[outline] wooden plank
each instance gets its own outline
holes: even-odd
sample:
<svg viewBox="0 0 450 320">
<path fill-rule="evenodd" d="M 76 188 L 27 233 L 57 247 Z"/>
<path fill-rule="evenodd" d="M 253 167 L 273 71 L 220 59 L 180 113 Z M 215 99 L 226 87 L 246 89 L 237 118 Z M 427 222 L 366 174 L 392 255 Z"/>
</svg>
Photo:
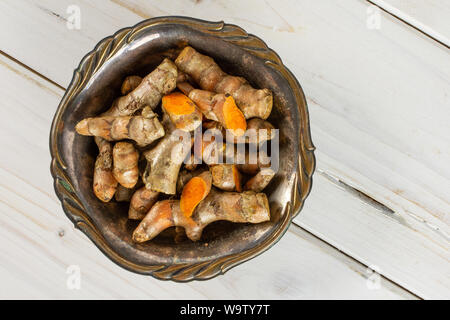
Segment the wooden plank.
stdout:
<svg viewBox="0 0 450 320">
<path fill-rule="evenodd" d="M 382 9 L 397 17 L 431 37 L 442 43 L 448 47 L 450 47 L 450 25 L 449 21 L 450 13 L 450 2 L 445 0 L 430 0 L 426 1 L 420 0 L 367 0 Z"/>
<path fill-rule="evenodd" d="M 84 54 L 93 48 L 97 40 L 116 31 L 119 27 L 131 25 L 144 18 L 159 15 L 183 15 L 187 12 L 194 17 L 235 23 L 266 40 L 269 46 L 275 49 L 301 82 L 309 100 L 313 139 L 318 149 L 318 171 L 338 179 L 384 204 L 407 222 L 401 228 L 402 232 L 394 232 L 382 223 L 392 222 L 391 217 L 365 207 L 367 220 L 354 220 L 343 210 L 338 210 L 332 206 L 318 212 L 316 219 L 308 219 L 307 209 L 296 221 L 313 233 L 319 235 L 351 256 L 377 264 L 384 274 L 388 274 L 408 289 L 424 297 L 449 297 L 448 246 L 450 201 L 446 190 L 450 190 L 450 172 L 447 164 L 450 160 L 448 119 L 450 64 L 447 50 L 386 13 L 381 13 L 381 29 L 368 29 L 369 3 L 359 0 L 342 2 L 330 1 L 253 1 L 239 2 L 227 1 L 187 3 L 180 7 L 179 2 L 127 1 L 114 0 L 113 2 L 31 1 L 29 6 L 21 9 L 14 0 L 1 3 L 0 21 L 14 26 L 20 36 L 11 36 L 5 24 L 0 30 L 3 42 L 2 49 L 60 84 L 67 84 L 72 70 Z M 66 7 L 73 3 L 80 5 L 82 17 L 81 30 L 69 30 L 66 26 Z M 430 258 L 416 268 L 417 277 L 402 271 L 425 256 Z M 361 228 L 359 241 L 348 237 L 347 224 Z M 396 265 L 382 251 L 390 246 L 393 254 L 402 254 Z M 317 204 L 327 198 L 315 184 L 313 192 L 319 192 Z M 340 227 L 325 218 L 326 212 L 335 215 Z M 383 235 L 374 239 L 372 226 L 378 226 Z M 351 202 L 341 204 L 350 210 L 362 209 Z M 414 252 L 402 250 L 405 242 L 420 251 Z M 446 262 L 436 273 L 435 266 L 441 264 L 443 255 Z M 39 50 L 23 50 L 25 42 L 28 48 L 39 47 Z M 429 276 L 439 280 L 431 282 L 423 281 Z M 419 230 L 416 237 L 411 236 L 411 230 Z M 333 227 L 331 235 L 323 233 Z M 19 18 L 13 15 L 20 10 Z"/>
<path fill-rule="evenodd" d="M 87 52 L 91 51 L 99 40 L 112 34 L 121 28 L 136 24 L 140 19 L 133 13 L 107 1 L 94 2 L 86 1 L 11 1 L 0 1 L 0 9 L 2 13 L 0 24 L 3 28 L 8 24 L 8 30 L 0 31 L 2 41 L 0 49 L 43 75 L 49 75 L 49 78 L 64 87 L 68 85 L 73 75 L 73 71 Z M 67 25 L 69 15 L 67 11 L 70 5 L 78 5 L 81 13 L 81 29 L 68 29 Z M 62 70 L 55 75 L 55 70 Z M 53 45 L 42 45 L 48 43 Z M 48 61 L 43 63 L 38 61 Z"/>
<path fill-rule="evenodd" d="M 2 110 L 8 110 L 8 116 L 0 117 L 0 143 L 6 151 L 0 160 L 0 258 L 2 262 L 0 269 L 0 298 L 71 298 L 75 299 L 98 298 L 112 299 L 123 298 L 182 299 L 273 299 L 332 298 L 393 299 L 410 299 L 415 297 L 390 282 L 371 273 L 364 266 L 302 230 L 289 231 L 278 244 L 261 256 L 230 271 L 225 275 L 209 281 L 184 284 L 161 281 L 131 273 L 113 264 L 79 231 L 74 229 L 71 222 L 66 218 L 54 193 L 49 168 L 48 132 L 55 109 L 63 94 L 62 90 L 8 59 L 0 55 L 0 78 L 9 80 L 0 87 Z M 81 290 L 71 290 L 67 288 L 67 268 L 72 265 L 79 266 L 81 273 Z M 373 287 L 373 279 L 380 286 Z"/>
<path fill-rule="evenodd" d="M 372 267 L 391 280 L 408 289 L 412 289 L 428 298 L 448 297 L 448 277 L 449 271 L 448 258 L 448 246 L 442 244 L 442 241 L 433 242 L 428 240 L 429 233 L 426 226 L 418 224 L 414 218 L 394 212 L 336 179 L 319 170 L 314 179 L 315 188 L 307 202 L 301 214 L 294 220 L 296 224 L 313 233 L 323 240 L 333 244 L 340 250 L 346 252 L 351 252 L 353 257 L 368 266 Z M 425 294 L 430 286 L 440 291 L 433 295 L 429 293 Z M 416 271 L 424 269 L 424 273 Z M 432 260 L 434 265 L 429 265 Z M 315 191 L 320 189 L 320 193 Z"/>
</svg>

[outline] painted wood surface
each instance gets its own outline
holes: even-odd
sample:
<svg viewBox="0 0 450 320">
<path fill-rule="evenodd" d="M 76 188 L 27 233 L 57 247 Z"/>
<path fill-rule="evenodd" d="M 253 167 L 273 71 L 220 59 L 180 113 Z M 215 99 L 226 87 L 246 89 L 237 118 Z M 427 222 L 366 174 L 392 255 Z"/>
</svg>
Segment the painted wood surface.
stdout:
<svg viewBox="0 0 450 320">
<path fill-rule="evenodd" d="M 125 298 L 182 299 L 227 298 L 250 299 L 349 298 L 415 298 L 408 293 L 375 274 L 370 270 L 304 231 L 294 226 L 273 250 L 211 281 L 182 284 L 156 280 L 150 277 L 136 275 L 117 266 L 107 259 L 84 234 L 74 229 L 71 222 L 66 218 L 54 193 L 49 169 L 50 157 L 48 149 L 49 129 L 55 108 L 64 91 L 6 58 L 0 56 L 0 79 L 9 79 L 0 88 L 2 110 L 8 110 L 8 117 L 0 117 L 0 145 L 9 152 L 0 158 L 0 254 L 2 263 L 0 269 L 0 298 Z M 81 290 L 71 290 L 67 288 L 67 268 L 72 265 L 79 266 L 81 273 Z"/>
<path fill-rule="evenodd" d="M 383 11 L 374 25 L 370 3 L 361 0 L 343 1 L 239 1 L 191 2 L 125 1 L 4 1 L 0 3 L 0 22 L 1 50 L 60 85 L 65 87 L 70 80 L 72 71 L 85 53 L 92 49 L 99 40 L 123 27 L 132 25 L 145 18 L 162 15 L 188 15 L 209 20 L 222 20 L 239 25 L 264 39 L 268 45 L 277 51 L 302 84 L 309 102 L 313 141 L 317 147 L 318 167 L 313 191 L 296 223 L 355 259 L 380 270 L 381 274 L 423 298 L 450 297 L 450 275 L 448 247 L 450 202 L 448 193 L 450 189 L 449 98 L 450 61 L 447 49 Z M 71 4 L 78 5 L 81 11 L 81 30 L 69 30 L 67 8 Z M 54 197 L 51 188 L 44 188 L 45 192 Z M 57 104 L 57 98 L 51 108 L 51 115 Z M 35 136 L 27 138 L 31 146 Z"/>
<path fill-rule="evenodd" d="M 448 22 L 450 18 L 450 2 L 446 0 L 371 0 L 371 2 L 415 27 L 431 37 L 444 44 L 450 47 L 450 23 Z"/>
</svg>

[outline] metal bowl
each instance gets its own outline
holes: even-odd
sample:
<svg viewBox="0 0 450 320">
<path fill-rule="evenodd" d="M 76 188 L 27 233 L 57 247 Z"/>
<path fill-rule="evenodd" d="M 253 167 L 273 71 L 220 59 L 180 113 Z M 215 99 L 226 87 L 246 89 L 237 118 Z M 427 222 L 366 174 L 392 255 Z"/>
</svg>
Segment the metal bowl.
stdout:
<svg viewBox="0 0 450 320">
<path fill-rule="evenodd" d="M 113 261 L 128 270 L 166 280 L 183 281 L 208 279 L 225 272 L 233 267 L 258 255 L 272 246 L 283 236 L 293 219 L 299 212 L 311 188 L 312 176 L 315 166 L 314 147 L 311 140 L 307 104 L 301 87 L 290 71 L 283 65 L 279 56 L 260 39 L 247 33 L 240 27 L 220 22 L 211 22 L 183 17 L 159 17 L 143 21 L 133 27 L 123 29 L 99 42 L 95 48 L 83 58 L 55 114 L 51 129 L 50 144 L 52 159 L 51 167 L 55 190 L 69 219 L 92 240 L 101 251 Z M 137 224 L 127 219 L 127 204 L 114 202 L 103 203 L 96 198 L 92 190 L 93 167 L 97 152 L 93 139 L 76 134 L 74 128 L 76 123 L 83 118 L 96 115 L 106 110 L 117 95 L 124 76 L 136 74 L 144 76 L 160 63 L 164 57 L 175 58 L 180 49 L 188 44 L 211 57 L 228 73 L 245 77 L 256 88 L 270 88 L 274 94 L 274 108 L 269 119 L 280 131 L 280 170 L 266 190 L 271 208 L 271 221 L 259 224 L 237 224 L 225 222 L 216 222 L 205 228 L 201 241 L 176 243 L 171 236 L 161 235 L 151 241 L 141 244 L 134 243 L 130 237 Z"/>
</svg>

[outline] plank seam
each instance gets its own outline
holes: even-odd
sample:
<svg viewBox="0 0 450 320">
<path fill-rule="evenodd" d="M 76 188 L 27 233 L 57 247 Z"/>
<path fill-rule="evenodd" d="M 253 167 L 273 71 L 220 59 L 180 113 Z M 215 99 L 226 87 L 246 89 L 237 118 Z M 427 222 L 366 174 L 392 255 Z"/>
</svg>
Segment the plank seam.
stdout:
<svg viewBox="0 0 450 320">
<path fill-rule="evenodd" d="M 41 73 L 32 68 L 20 61 L 3 51 L 1 49 L 0 51 L 0 55 L 1 55 L 11 60 L 27 70 L 45 80 L 49 82 L 54 85 L 60 89 L 64 91 L 67 89 L 65 88 L 54 81 L 47 77 Z"/>
<path fill-rule="evenodd" d="M 315 234 L 299 225 L 296 221 L 292 221 L 292 227 L 289 228 L 289 231 L 291 228 L 295 229 L 299 229 L 308 234 L 312 237 L 316 239 L 326 245 L 335 250 L 344 256 L 350 259 L 360 265 L 366 268 L 369 268 L 369 266 L 343 251 L 341 250 L 337 247 L 315 235 Z M 384 280 L 415 297 L 420 300 L 425 300 L 417 294 L 408 289 L 394 281 L 389 278 L 383 274 L 382 273 L 378 273 Z M 295 233 L 296 232 L 291 230 L 291 231 Z"/>
<path fill-rule="evenodd" d="M 429 38 L 440 44 L 448 49 L 450 49 L 450 44 L 447 42 L 450 42 L 446 37 L 437 33 L 437 36 L 435 36 L 415 25 L 414 24 L 414 23 L 407 20 L 407 17 L 400 17 L 399 14 L 394 14 L 396 13 L 392 12 L 387 8 L 380 4 L 378 0 L 365 0 L 369 3 L 377 7 L 384 12 L 407 25 L 412 28 Z"/>
<path fill-rule="evenodd" d="M 386 205 L 372 197 L 368 194 L 349 184 L 342 180 L 338 177 L 334 175 L 324 171 L 319 168 L 315 171 L 324 177 L 331 182 L 345 190 L 348 193 L 360 199 L 360 200 L 376 209 L 386 216 L 407 227 L 411 228 L 406 224 L 404 219 L 399 212 L 395 210 L 390 208 Z M 405 209 L 403 212 L 403 214 L 425 225 L 429 229 L 440 237 L 447 241 L 450 241 L 449 235 L 443 230 L 442 230 L 437 226 L 431 223 L 417 215 Z"/>
</svg>

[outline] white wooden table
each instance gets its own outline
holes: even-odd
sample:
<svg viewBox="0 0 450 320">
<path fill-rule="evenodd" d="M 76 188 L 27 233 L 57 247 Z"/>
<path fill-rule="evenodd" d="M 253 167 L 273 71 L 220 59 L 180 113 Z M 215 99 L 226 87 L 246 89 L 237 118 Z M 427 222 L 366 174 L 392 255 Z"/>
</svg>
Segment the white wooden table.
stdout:
<svg viewBox="0 0 450 320">
<path fill-rule="evenodd" d="M 0 159 L 0 298 L 99 298 L 200 299 L 211 298 L 280 299 L 331 298 L 390 299 L 450 298 L 449 228 L 450 210 L 450 2 L 446 0 L 336 0 L 196 1 L 48 0 L 42 1 L 0 0 L 0 66 L 1 92 L 0 143 L 2 153 Z M 80 60 L 100 40 L 122 27 L 133 25 L 143 19 L 163 15 L 187 15 L 208 20 L 234 23 L 265 40 L 270 47 L 276 50 L 301 83 L 307 96 L 318 163 L 312 191 L 303 210 L 280 242 L 264 254 L 210 281 L 183 284 L 159 281 L 125 271 L 111 262 L 80 232 L 76 230 L 65 216 L 53 191 L 48 143 L 50 124 L 57 106 Z M 72 265 L 80 266 L 81 286 L 79 290 L 67 288 L 67 268 Z M 78 30 L 76 15 L 78 9 L 80 14 Z"/>
</svg>

